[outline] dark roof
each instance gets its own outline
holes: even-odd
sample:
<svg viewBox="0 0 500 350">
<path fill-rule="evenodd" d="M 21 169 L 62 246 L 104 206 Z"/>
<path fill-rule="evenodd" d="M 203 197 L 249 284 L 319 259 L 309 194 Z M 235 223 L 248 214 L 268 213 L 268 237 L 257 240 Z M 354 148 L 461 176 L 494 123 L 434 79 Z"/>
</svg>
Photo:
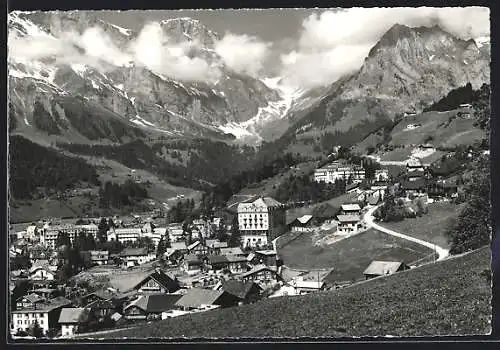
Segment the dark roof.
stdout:
<svg viewBox="0 0 500 350">
<path fill-rule="evenodd" d="M 138 289 L 145 283 L 150 279 L 154 279 L 156 281 L 164 287 L 171 292 L 172 292 L 179 289 L 179 285 L 177 279 L 174 277 L 172 277 L 166 273 L 161 270 L 157 269 L 148 275 L 142 280 L 133 287 L 134 289 Z"/>
<path fill-rule="evenodd" d="M 24 299 L 25 299 L 32 303 L 38 303 L 43 301 L 45 299 L 38 295 L 33 293 L 27 295 L 19 297 L 16 301 L 18 302 L 23 300 Z"/>
<path fill-rule="evenodd" d="M 360 184 L 358 183 L 351 183 L 353 184 L 346 185 L 346 192 L 359 187 Z"/>
<path fill-rule="evenodd" d="M 415 171 L 410 171 L 407 173 L 407 177 L 421 177 L 425 175 L 425 172 L 421 170 L 413 170 Z"/>
<path fill-rule="evenodd" d="M 190 288 L 188 292 L 181 297 L 175 304 L 178 306 L 187 307 L 199 307 L 202 305 L 212 305 L 223 295 L 224 291 L 218 291 L 206 289 L 196 288 Z"/>
<path fill-rule="evenodd" d="M 232 279 L 232 280 L 225 281 L 222 285 L 222 290 L 237 297 L 241 299 L 245 299 L 248 295 L 252 288 L 252 287 L 256 286 L 258 289 L 262 289 L 260 286 L 252 281 L 249 281 L 245 283 L 244 282 Z"/>
<path fill-rule="evenodd" d="M 120 254 L 120 256 L 136 256 L 147 255 L 148 253 L 147 248 L 145 247 L 143 248 L 125 248 Z"/>
<path fill-rule="evenodd" d="M 188 262 L 189 263 L 201 263 L 200 257 L 197 255 L 193 254 L 189 254 L 184 256 L 184 260 Z"/>
<path fill-rule="evenodd" d="M 412 190 L 425 189 L 426 187 L 426 183 L 425 179 L 418 179 L 414 181 L 406 181 L 406 180 L 401 182 L 401 187 L 404 189 L 408 190 Z"/>
<path fill-rule="evenodd" d="M 143 310 L 148 313 L 158 313 L 170 310 L 174 308 L 176 303 L 183 295 L 177 294 L 152 294 L 148 295 L 141 296 L 137 299 L 125 307 L 124 311 L 125 310 L 133 306 L 135 306 Z"/>
<path fill-rule="evenodd" d="M 210 264 L 214 264 L 227 263 L 228 261 L 228 260 L 225 255 L 209 255 L 205 258 L 207 258 Z"/>
<path fill-rule="evenodd" d="M 368 275 L 374 275 L 381 276 L 390 274 L 394 273 L 403 266 L 404 266 L 404 262 L 384 261 L 372 261 L 371 263 L 363 273 L 363 274 Z"/>
<path fill-rule="evenodd" d="M 69 324 L 76 323 L 82 323 L 87 321 L 88 319 L 89 314 L 88 309 L 82 308 L 62 308 L 61 311 L 59 318 L 59 323 Z"/>
</svg>

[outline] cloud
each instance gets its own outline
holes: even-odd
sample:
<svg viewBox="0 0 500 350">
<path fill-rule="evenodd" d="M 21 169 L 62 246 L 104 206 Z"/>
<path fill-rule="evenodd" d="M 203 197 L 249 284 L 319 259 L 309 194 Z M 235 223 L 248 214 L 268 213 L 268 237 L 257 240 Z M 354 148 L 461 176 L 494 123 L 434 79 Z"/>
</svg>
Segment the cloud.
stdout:
<svg viewBox="0 0 500 350">
<path fill-rule="evenodd" d="M 261 41 L 256 37 L 245 35 L 235 35 L 228 32 L 224 37 L 215 44 L 215 51 L 224 61 L 227 66 L 239 73 L 247 74 L 256 78 L 261 73 L 265 61 L 269 56 L 271 44 Z"/>
<path fill-rule="evenodd" d="M 290 84 L 310 87 L 332 83 L 339 78 L 359 68 L 370 50 L 387 30 L 397 23 L 407 25 L 411 27 L 438 25 L 452 34 L 463 39 L 474 38 L 490 34 L 489 8 L 472 7 L 464 8 L 422 8 L 356 8 L 325 11 L 319 14 L 312 14 L 303 21 L 299 39 L 295 49 L 281 56 L 282 68 L 281 73 Z"/>
<path fill-rule="evenodd" d="M 40 32 L 36 35 L 26 36 L 21 36 L 14 31 L 10 31 L 8 43 L 9 58 L 22 62 L 37 60 L 49 57 L 60 63 L 73 64 L 86 64 L 103 72 L 111 67 L 127 66 L 131 63 L 143 66 L 158 74 L 181 80 L 207 82 L 216 80 L 220 75 L 220 69 L 215 65 L 195 55 L 200 48 L 196 41 L 190 42 L 170 43 L 158 22 L 146 24 L 137 37 L 124 47 L 118 47 L 102 28 L 96 26 L 87 29 L 82 33 L 71 31 L 60 32 L 58 38 Z"/>
<path fill-rule="evenodd" d="M 165 36 L 160 24 L 156 22 L 152 22 L 147 24 L 141 31 L 138 36 L 132 43 L 129 48 L 136 63 L 141 64 L 155 72 L 176 79 L 192 81 L 215 81 L 220 75 L 220 70 L 215 66 L 203 59 L 194 55 L 193 52 L 199 49 L 199 44 L 195 42 L 170 43 L 167 36 Z"/>
</svg>

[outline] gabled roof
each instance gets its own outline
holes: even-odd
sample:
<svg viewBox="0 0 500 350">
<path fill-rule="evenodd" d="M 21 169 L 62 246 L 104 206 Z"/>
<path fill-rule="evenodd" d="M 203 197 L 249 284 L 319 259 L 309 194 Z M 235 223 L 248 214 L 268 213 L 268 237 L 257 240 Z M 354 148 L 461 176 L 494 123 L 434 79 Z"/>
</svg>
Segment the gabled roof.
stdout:
<svg viewBox="0 0 500 350">
<path fill-rule="evenodd" d="M 363 273 L 363 274 L 368 275 L 377 275 L 381 276 L 390 274 L 394 273 L 404 264 L 403 262 L 383 261 L 372 261 L 370 265 L 368 267 Z"/>
<path fill-rule="evenodd" d="M 278 201 L 271 197 L 267 197 L 257 196 L 258 197 L 253 197 L 246 200 L 240 203 L 253 203 L 256 205 L 263 205 L 267 207 L 273 207 L 282 206 L 282 203 L 278 202 Z"/>
<path fill-rule="evenodd" d="M 353 183 L 351 184 L 346 186 L 346 192 L 350 191 L 359 187 L 359 183 Z"/>
<path fill-rule="evenodd" d="M 401 183 L 401 187 L 404 189 L 410 190 L 414 190 L 426 188 L 426 183 L 425 179 L 418 179 L 414 181 L 402 181 Z"/>
<path fill-rule="evenodd" d="M 210 264 L 214 264 L 227 263 L 228 261 L 227 257 L 224 255 L 209 255 L 205 258 L 207 258 Z"/>
<path fill-rule="evenodd" d="M 205 241 L 205 245 L 208 247 L 213 248 L 227 248 L 228 245 L 227 242 L 220 242 L 219 240 L 215 239 L 208 239 Z"/>
<path fill-rule="evenodd" d="M 345 211 L 357 211 L 361 210 L 359 204 L 342 204 L 341 207 L 342 210 Z"/>
<path fill-rule="evenodd" d="M 126 257 L 129 256 L 140 256 L 147 255 L 148 253 L 148 251 L 146 247 L 142 248 L 125 248 L 120 254 L 120 256 Z"/>
<path fill-rule="evenodd" d="M 222 255 L 244 255 L 244 253 L 241 249 L 240 247 L 230 247 L 226 248 L 221 248 L 220 253 Z"/>
<path fill-rule="evenodd" d="M 187 244 L 183 241 L 179 242 L 172 242 L 171 245 L 171 249 L 176 250 L 186 250 L 189 248 L 185 245 Z"/>
<path fill-rule="evenodd" d="M 154 280 L 171 292 L 178 289 L 178 283 L 176 278 L 169 275 L 161 270 L 155 270 L 146 276 L 138 283 L 132 288 L 137 289 L 139 289 L 141 286 L 143 284 L 149 280 L 152 279 Z"/>
<path fill-rule="evenodd" d="M 152 294 L 148 295 L 141 296 L 125 307 L 124 310 L 126 310 L 131 307 L 135 306 L 143 310 L 147 313 L 159 313 L 173 309 L 175 307 L 175 303 L 182 297 L 182 295 L 176 294 Z"/>
<path fill-rule="evenodd" d="M 247 262 L 247 261 L 246 257 L 237 255 L 223 255 L 221 256 L 225 256 L 227 261 L 230 262 L 234 263 L 241 262 Z"/>
<path fill-rule="evenodd" d="M 189 254 L 184 256 L 184 260 L 188 262 L 189 263 L 201 263 L 201 262 L 200 258 L 196 255 L 192 254 Z"/>
<path fill-rule="evenodd" d="M 86 322 L 88 319 L 89 314 L 88 309 L 82 308 L 62 308 L 61 311 L 59 318 L 59 323 L 68 324 L 76 324 Z"/>
<path fill-rule="evenodd" d="M 356 222 L 360 221 L 360 217 L 357 215 L 338 215 L 337 217 L 338 221 L 343 222 Z"/>
<path fill-rule="evenodd" d="M 188 292 L 181 297 L 175 304 L 175 305 L 183 307 L 190 307 L 194 308 L 199 307 L 202 305 L 212 305 L 222 296 L 224 292 L 198 288 L 190 288 Z"/>
<path fill-rule="evenodd" d="M 197 241 L 193 243 L 188 246 L 187 245 L 187 250 L 189 251 L 201 244 L 201 242 L 199 241 Z"/>
<path fill-rule="evenodd" d="M 304 280 L 297 279 L 299 280 L 295 280 L 290 283 L 291 285 L 297 288 L 320 289 L 324 287 L 325 283 L 326 282 L 322 281 Z"/>
<path fill-rule="evenodd" d="M 302 224 L 305 224 L 309 222 L 313 217 L 312 215 L 303 215 L 303 216 L 296 219 L 298 221 Z"/>
<path fill-rule="evenodd" d="M 259 290 L 263 290 L 260 286 L 252 281 L 244 282 L 232 279 L 224 282 L 221 287 L 222 290 L 237 297 L 241 299 L 245 299 L 248 295 L 252 288 L 258 288 Z"/>
<path fill-rule="evenodd" d="M 277 254 L 278 253 L 274 250 L 259 250 L 254 252 L 257 254 L 268 256 L 273 256 Z"/>
<path fill-rule="evenodd" d="M 258 265 L 251 270 L 241 274 L 238 276 L 241 278 L 247 277 L 265 270 L 270 271 L 276 273 L 276 271 L 268 266 L 264 265 Z"/>
<path fill-rule="evenodd" d="M 19 302 L 25 299 L 32 303 L 38 303 L 44 301 L 44 298 L 43 298 L 38 295 L 34 293 L 30 293 L 30 294 L 23 296 L 20 297 L 15 301 Z"/>
</svg>

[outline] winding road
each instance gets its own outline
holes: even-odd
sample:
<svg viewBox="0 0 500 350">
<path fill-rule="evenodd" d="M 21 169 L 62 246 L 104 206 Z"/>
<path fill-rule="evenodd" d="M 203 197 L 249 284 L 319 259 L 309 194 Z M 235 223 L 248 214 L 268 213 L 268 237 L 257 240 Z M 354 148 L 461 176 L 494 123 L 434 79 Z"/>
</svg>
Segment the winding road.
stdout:
<svg viewBox="0 0 500 350">
<path fill-rule="evenodd" d="M 433 243 L 421 240 L 414 237 L 408 236 L 386 228 L 379 225 L 374 222 L 374 218 L 373 214 L 380 205 L 371 208 L 364 214 L 363 219 L 368 226 L 387 234 L 407 240 L 421 245 L 431 249 L 435 251 L 438 255 L 438 261 L 444 259 L 449 256 L 449 250 L 440 247 Z"/>
</svg>

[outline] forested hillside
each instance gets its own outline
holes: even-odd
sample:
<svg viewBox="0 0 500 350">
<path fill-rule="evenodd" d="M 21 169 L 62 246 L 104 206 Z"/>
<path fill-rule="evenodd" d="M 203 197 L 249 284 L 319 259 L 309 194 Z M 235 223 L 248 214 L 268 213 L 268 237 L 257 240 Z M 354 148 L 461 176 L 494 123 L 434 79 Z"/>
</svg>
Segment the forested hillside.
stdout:
<svg viewBox="0 0 500 350">
<path fill-rule="evenodd" d="M 73 188 L 81 182 L 87 183 L 93 185 L 99 185 L 98 176 L 96 170 L 80 158 L 75 158 L 62 155 L 56 150 L 47 148 L 34 143 L 20 136 L 12 136 L 10 139 L 9 150 L 10 180 L 10 194 L 15 199 L 27 199 L 36 198 L 39 194 L 48 193 L 48 194 Z"/>
</svg>

